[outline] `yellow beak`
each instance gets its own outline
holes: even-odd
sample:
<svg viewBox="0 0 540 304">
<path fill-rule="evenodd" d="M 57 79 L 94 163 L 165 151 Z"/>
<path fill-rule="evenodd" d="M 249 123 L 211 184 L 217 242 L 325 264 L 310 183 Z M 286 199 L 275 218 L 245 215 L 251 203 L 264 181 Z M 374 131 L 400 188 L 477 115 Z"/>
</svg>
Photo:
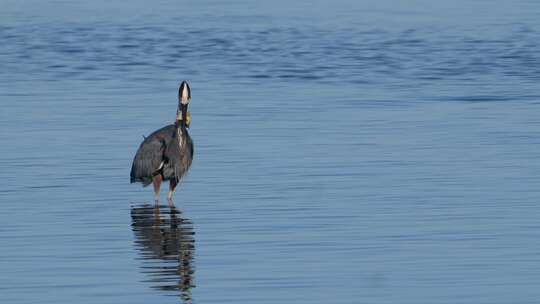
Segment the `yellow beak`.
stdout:
<svg viewBox="0 0 540 304">
<path fill-rule="evenodd" d="M 186 126 L 189 127 L 190 125 L 190 120 L 191 122 L 190 116 L 190 112 L 188 111 L 186 115 Z M 180 111 L 177 116 L 177 121 L 180 122 L 182 121 L 182 114 Z"/>
</svg>

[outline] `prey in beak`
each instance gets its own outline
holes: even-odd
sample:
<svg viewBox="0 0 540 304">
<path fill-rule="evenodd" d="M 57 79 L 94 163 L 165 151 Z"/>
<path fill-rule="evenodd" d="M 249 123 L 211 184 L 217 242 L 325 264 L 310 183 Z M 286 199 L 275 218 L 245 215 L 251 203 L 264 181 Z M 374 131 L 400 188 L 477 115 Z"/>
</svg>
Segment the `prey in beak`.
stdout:
<svg viewBox="0 0 540 304">
<path fill-rule="evenodd" d="M 190 112 L 187 112 L 185 120 L 185 125 L 188 129 L 190 125 Z M 184 120 L 183 116 L 181 112 L 179 112 L 176 119 L 178 124 L 181 125 L 182 121 Z"/>
</svg>

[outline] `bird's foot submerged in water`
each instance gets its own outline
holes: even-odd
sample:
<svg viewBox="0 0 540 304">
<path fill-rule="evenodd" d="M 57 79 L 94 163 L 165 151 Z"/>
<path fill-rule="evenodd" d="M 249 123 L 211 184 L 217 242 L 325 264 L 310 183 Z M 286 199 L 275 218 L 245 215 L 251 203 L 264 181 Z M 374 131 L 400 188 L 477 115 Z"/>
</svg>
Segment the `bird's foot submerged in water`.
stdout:
<svg viewBox="0 0 540 304">
<path fill-rule="evenodd" d="M 167 202 L 168 200 L 169 207 L 173 207 L 175 206 L 174 203 L 172 196 L 173 196 L 174 191 L 168 191 L 167 198 Z"/>
<path fill-rule="evenodd" d="M 163 177 L 159 174 L 153 177 L 154 196 L 154 200 L 156 205 L 159 205 L 160 191 L 160 187 Z"/>
<path fill-rule="evenodd" d="M 173 178 L 173 179 L 170 180 L 169 189 L 168 194 L 167 192 L 167 197 L 169 205 L 170 206 L 174 206 L 173 198 L 172 198 L 177 185 L 178 185 L 178 180 Z"/>
</svg>

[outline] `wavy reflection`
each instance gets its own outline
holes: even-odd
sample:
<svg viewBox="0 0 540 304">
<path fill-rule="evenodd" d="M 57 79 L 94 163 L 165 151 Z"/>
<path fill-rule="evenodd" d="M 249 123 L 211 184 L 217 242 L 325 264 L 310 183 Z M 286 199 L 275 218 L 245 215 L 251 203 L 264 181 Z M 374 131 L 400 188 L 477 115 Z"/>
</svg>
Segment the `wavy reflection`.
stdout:
<svg viewBox="0 0 540 304">
<path fill-rule="evenodd" d="M 135 244 L 143 260 L 142 272 L 150 278 L 146 282 L 150 283 L 152 288 L 178 293 L 181 299 L 181 303 L 192 303 L 191 290 L 195 286 L 193 281 L 194 273 L 193 259 L 195 247 L 193 224 L 190 220 L 181 217 L 181 212 L 172 207 L 153 205 L 144 205 L 131 208 L 132 226 L 135 237 Z"/>
</svg>

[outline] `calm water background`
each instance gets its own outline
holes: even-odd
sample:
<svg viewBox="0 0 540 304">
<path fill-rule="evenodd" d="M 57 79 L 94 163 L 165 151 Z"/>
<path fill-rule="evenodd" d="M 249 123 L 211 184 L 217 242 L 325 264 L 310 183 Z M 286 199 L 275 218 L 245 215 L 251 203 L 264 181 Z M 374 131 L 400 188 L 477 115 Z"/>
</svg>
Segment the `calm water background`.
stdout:
<svg viewBox="0 0 540 304">
<path fill-rule="evenodd" d="M 376 1 L 246 1 L 129 1 L 0 1 L 0 244 L 0 303 L 537 303 L 540 293 L 540 4 L 536 1 Z M 143 136 L 174 119 L 177 86 L 183 78 L 192 83 L 192 133 L 196 155 L 190 174 L 176 193 L 176 209 L 152 207 L 152 190 L 129 184 L 130 162 Z"/>
</svg>

